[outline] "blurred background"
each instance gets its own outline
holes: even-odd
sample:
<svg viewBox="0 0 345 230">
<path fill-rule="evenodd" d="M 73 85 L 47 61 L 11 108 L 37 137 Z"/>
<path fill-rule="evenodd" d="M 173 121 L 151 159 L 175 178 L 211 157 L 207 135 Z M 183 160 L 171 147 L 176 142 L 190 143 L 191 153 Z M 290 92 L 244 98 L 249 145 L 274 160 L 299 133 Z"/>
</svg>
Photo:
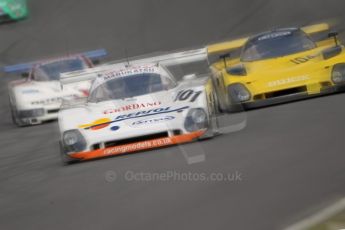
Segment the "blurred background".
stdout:
<svg viewBox="0 0 345 230">
<path fill-rule="evenodd" d="M 345 196 L 345 163 L 344 146 L 345 122 L 344 95 L 335 95 L 252 111 L 248 113 L 247 128 L 239 132 L 196 144 L 191 144 L 193 151 L 203 151 L 207 158 L 203 163 L 189 165 L 185 162 L 181 148 L 177 147 L 84 163 L 65 167 L 61 163 L 59 157 L 57 124 L 53 123 L 19 129 L 11 123 L 8 101 L 7 83 L 20 77 L 0 73 L 0 229 L 178 229 L 259 229 L 266 230 L 283 229 L 321 210 Z M 178 0 L 172 1 L 150 0 L 29 0 L 29 17 L 25 20 L 0 25 L 0 66 L 20 63 L 82 51 L 104 48 L 109 52 L 108 60 L 112 60 L 149 53 L 202 46 L 210 43 L 243 36 L 280 27 L 301 26 L 322 22 L 335 23 L 342 39 L 345 26 L 345 2 L 341 0 L 216 0 Z M 164 172 L 171 170 L 182 172 L 210 173 L 214 172 L 229 173 L 239 172 L 242 176 L 241 181 L 230 182 L 132 182 L 123 178 L 128 170 L 136 172 Z M 337 225 L 324 225 L 316 229 L 331 230 L 345 228 L 343 215 L 335 217 Z"/>
</svg>

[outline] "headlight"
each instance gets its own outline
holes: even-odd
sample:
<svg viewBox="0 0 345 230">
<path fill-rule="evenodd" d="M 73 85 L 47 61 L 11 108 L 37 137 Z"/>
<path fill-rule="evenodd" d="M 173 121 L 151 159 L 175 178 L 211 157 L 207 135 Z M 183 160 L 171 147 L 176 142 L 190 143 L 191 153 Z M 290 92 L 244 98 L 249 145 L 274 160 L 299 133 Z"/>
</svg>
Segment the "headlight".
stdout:
<svg viewBox="0 0 345 230">
<path fill-rule="evenodd" d="M 207 128 L 208 124 L 208 118 L 206 113 L 203 109 L 199 108 L 195 108 L 197 109 L 191 109 L 188 113 L 185 122 L 185 128 L 188 132 L 192 132 L 203 129 Z"/>
<path fill-rule="evenodd" d="M 68 153 L 69 152 L 80 152 L 86 149 L 86 142 L 79 130 L 70 130 L 63 133 L 63 142 L 64 146 Z"/>
<path fill-rule="evenodd" d="M 339 64 L 334 65 L 332 72 L 332 80 L 334 84 L 336 84 L 345 83 L 345 64 L 343 63 Z"/>
<path fill-rule="evenodd" d="M 64 136 L 64 143 L 69 146 L 75 145 L 78 141 L 78 136 L 76 132 L 66 132 Z"/>
<path fill-rule="evenodd" d="M 19 117 L 24 118 L 39 117 L 44 115 L 44 109 L 35 109 L 31 110 L 23 110 L 19 111 Z"/>
<path fill-rule="evenodd" d="M 228 92 L 231 100 L 236 103 L 244 102 L 250 100 L 251 96 L 250 92 L 249 92 L 245 86 L 239 83 L 235 83 L 237 84 L 233 84 L 228 87 Z"/>
</svg>

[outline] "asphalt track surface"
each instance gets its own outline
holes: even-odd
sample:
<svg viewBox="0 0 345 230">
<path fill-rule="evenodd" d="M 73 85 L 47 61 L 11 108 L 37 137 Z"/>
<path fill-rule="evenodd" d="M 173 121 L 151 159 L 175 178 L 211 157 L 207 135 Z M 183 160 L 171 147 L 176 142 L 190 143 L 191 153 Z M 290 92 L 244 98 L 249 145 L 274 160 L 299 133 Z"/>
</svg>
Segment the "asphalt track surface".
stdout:
<svg viewBox="0 0 345 230">
<path fill-rule="evenodd" d="M 345 195 L 345 119 L 344 94 L 329 96 L 252 111 L 246 113 L 247 123 L 245 129 L 210 140 L 181 147 L 175 147 L 66 166 L 61 164 L 57 147 L 58 134 L 55 123 L 25 128 L 17 128 L 11 123 L 8 105 L 6 83 L 16 77 L 1 74 L 0 83 L 0 229 L 167 229 L 203 229 L 268 230 L 281 229 L 325 205 Z M 211 42 L 282 26 L 304 25 L 325 20 L 338 21 L 340 29 L 345 25 L 345 2 L 341 0 L 273 0 L 269 1 L 229 0 L 206 1 L 202 0 L 167 1 L 139 0 L 32 0 L 30 4 L 31 15 L 28 20 L 0 26 L 0 63 L 4 65 L 67 53 L 104 47 L 110 52 L 109 60 L 126 57 L 125 46 L 129 56 L 201 45 Z M 131 181 L 125 178 L 126 171 L 156 173 L 171 171 L 179 173 L 239 173 L 241 178 L 235 181 L 138 181 Z M 206 160 L 193 164 L 188 164 L 183 152 L 186 147 L 192 155 L 203 155 Z"/>
</svg>

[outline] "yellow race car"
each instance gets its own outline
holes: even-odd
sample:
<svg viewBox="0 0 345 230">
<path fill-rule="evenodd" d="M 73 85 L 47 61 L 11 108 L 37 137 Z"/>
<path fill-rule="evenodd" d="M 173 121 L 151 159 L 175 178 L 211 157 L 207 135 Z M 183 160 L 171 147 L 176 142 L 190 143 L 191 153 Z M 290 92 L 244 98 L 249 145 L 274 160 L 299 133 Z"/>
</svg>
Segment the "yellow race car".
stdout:
<svg viewBox="0 0 345 230">
<path fill-rule="evenodd" d="M 222 111 L 235 111 L 242 108 L 249 109 L 297 100 L 308 97 L 338 92 L 345 90 L 345 55 L 344 48 L 340 43 L 335 32 L 330 32 L 330 26 L 324 23 L 300 28 L 285 28 L 259 34 L 252 37 L 207 46 L 209 60 L 216 59 L 211 65 L 212 75 L 217 93 L 219 106 Z"/>
</svg>

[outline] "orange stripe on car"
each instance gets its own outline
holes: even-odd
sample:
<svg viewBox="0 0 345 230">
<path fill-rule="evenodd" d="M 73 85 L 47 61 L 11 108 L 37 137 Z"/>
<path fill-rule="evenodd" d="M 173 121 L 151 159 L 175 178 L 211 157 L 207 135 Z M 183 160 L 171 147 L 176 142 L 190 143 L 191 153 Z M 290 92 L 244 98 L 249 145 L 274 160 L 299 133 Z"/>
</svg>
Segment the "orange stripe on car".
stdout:
<svg viewBox="0 0 345 230">
<path fill-rule="evenodd" d="M 70 157 L 82 160 L 87 160 L 104 157 L 125 154 L 132 153 L 144 150 L 153 149 L 173 145 L 185 143 L 190 142 L 202 136 L 206 131 L 197 131 L 195 132 L 169 137 L 150 140 L 138 142 L 101 149 L 86 152 L 82 152 L 70 154 Z"/>
</svg>

